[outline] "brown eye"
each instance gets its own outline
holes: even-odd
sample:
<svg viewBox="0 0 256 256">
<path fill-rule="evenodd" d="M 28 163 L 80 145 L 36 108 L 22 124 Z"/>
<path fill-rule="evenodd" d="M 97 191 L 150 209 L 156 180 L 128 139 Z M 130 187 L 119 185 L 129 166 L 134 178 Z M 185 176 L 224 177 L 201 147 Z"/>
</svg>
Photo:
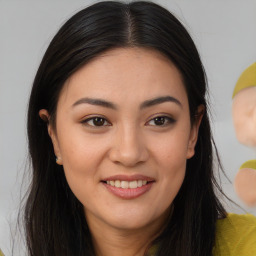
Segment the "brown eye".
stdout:
<svg viewBox="0 0 256 256">
<path fill-rule="evenodd" d="M 171 124 L 175 122 L 175 120 L 169 117 L 165 116 L 159 116 L 157 117 L 156 117 L 152 119 L 148 122 L 148 125 L 157 126 L 165 126 L 169 124 Z"/>
<path fill-rule="evenodd" d="M 85 120 L 84 119 L 82 123 L 87 125 L 90 126 L 98 127 L 105 126 L 109 126 L 110 124 L 105 118 L 99 117 L 94 117 L 90 118 Z"/>
<path fill-rule="evenodd" d="M 105 122 L 105 119 L 96 117 L 97 118 L 94 118 L 92 119 L 93 125 L 98 126 L 103 126 Z"/>
<path fill-rule="evenodd" d="M 156 126 L 157 125 L 164 125 L 166 121 L 166 118 L 164 117 L 157 117 L 153 119 Z"/>
</svg>

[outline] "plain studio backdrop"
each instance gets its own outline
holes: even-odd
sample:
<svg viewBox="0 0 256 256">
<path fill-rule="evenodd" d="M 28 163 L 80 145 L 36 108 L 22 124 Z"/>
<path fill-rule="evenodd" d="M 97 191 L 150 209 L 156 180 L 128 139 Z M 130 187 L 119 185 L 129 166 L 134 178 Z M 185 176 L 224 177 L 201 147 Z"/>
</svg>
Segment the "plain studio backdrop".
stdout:
<svg viewBox="0 0 256 256">
<path fill-rule="evenodd" d="M 42 57 L 50 41 L 60 26 L 72 15 L 83 8 L 98 1 L 82 0 L 48 0 L 44 1 L 26 0 L 0 0 L 0 245 L 6 256 L 11 255 L 11 246 L 13 237 L 19 240 L 15 234 L 17 214 L 20 206 L 21 198 L 25 190 L 27 183 L 25 178 L 21 188 L 24 172 L 28 170 L 27 159 L 26 112 L 28 99 L 34 77 Z M 212 106 L 212 126 L 215 139 L 224 167 L 229 179 L 233 182 L 236 173 L 242 163 L 256 157 L 256 150 L 241 145 L 236 139 L 231 116 L 232 94 L 235 84 L 242 71 L 256 60 L 256 0 L 193 0 L 160 0 L 155 2 L 167 8 L 177 16 L 189 31 L 197 46 L 207 73 L 210 91 L 210 99 Z M 222 177 L 223 188 L 227 195 L 250 213 L 256 214 L 256 208 L 248 208 L 237 198 L 232 185 L 226 179 Z M 21 248 L 23 241 L 17 242 L 16 255 L 25 255 Z M 230 212 L 242 213 L 241 209 L 228 204 L 227 207 Z"/>
</svg>

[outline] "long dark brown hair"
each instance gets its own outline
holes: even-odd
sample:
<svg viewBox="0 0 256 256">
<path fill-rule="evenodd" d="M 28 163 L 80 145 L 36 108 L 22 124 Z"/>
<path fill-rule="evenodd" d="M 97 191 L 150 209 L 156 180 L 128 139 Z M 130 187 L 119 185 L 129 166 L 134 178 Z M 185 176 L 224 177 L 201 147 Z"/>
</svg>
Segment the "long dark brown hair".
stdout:
<svg viewBox="0 0 256 256">
<path fill-rule="evenodd" d="M 189 34 L 180 22 L 167 10 L 151 2 L 140 1 L 127 4 L 113 1 L 97 3 L 80 11 L 68 20 L 60 29 L 51 42 L 45 54 L 35 77 L 29 103 L 27 128 L 29 145 L 29 152 L 32 165 L 32 179 L 24 214 L 28 255 L 33 256 L 74 256 L 95 255 L 90 234 L 83 211 L 83 206 L 74 195 L 68 185 L 62 167 L 56 164 L 52 143 L 47 131 L 47 125 L 38 115 L 40 109 L 47 109 L 51 117 L 52 126 L 55 124 L 56 110 L 59 95 L 65 81 L 75 72 L 93 58 L 107 50 L 115 48 L 134 47 L 150 48 L 160 52 L 171 60 L 181 73 L 188 97 L 191 121 L 193 123 L 197 108 L 201 103 L 206 107 L 199 132 L 199 136 L 195 151 L 195 156 L 187 161 L 186 175 L 181 188 L 173 203 L 174 207 L 171 218 L 163 232 L 152 244 L 158 244 L 157 256 L 211 256 L 215 240 L 215 225 L 218 218 L 224 218 L 226 214 L 225 210 L 216 195 L 217 192 L 222 192 L 216 181 L 213 170 L 213 154 L 214 144 L 211 133 L 208 116 L 208 108 L 206 100 L 207 86 L 205 74 L 198 52 Z"/>
</svg>

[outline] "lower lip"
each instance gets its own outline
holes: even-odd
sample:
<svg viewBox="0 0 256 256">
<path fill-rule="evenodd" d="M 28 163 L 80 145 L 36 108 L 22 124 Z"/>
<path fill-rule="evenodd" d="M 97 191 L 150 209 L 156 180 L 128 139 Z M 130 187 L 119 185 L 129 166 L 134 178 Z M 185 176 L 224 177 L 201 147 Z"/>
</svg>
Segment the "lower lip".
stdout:
<svg viewBox="0 0 256 256">
<path fill-rule="evenodd" d="M 151 183 L 147 183 L 147 184 L 137 188 L 132 189 L 130 188 L 125 189 L 123 188 L 119 188 L 109 185 L 105 183 L 102 184 L 109 190 L 107 191 L 109 191 L 116 196 L 119 197 L 123 199 L 132 199 L 137 198 L 141 196 L 150 190 L 153 184 L 153 182 L 149 182 Z"/>
</svg>

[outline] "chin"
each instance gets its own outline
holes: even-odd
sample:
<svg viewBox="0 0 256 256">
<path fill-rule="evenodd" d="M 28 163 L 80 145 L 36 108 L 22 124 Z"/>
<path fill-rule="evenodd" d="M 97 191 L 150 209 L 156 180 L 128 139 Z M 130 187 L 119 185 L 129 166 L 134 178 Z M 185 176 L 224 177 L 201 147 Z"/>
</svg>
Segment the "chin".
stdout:
<svg viewBox="0 0 256 256">
<path fill-rule="evenodd" d="M 128 215 L 126 210 L 126 214 L 117 216 L 115 215 L 114 219 L 111 220 L 112 226 L 114 226 L 119 229 L 127 229 L 125 230 L 139 229 L 144 227 L 148 225 L 152 222 L 154 222 L 155 218 L 152 216 L 145 216 L 145 212 L 142 214 L 136 213 L 138 214 L 128 213 Z"/>
<path fill-rule="evenodd" d="M 129 231 L 141 230 L 141 229 L 145 230 L 145 228 L 150 226 L 150 224 L 154 221 L 142 221 L 144 222 L 133 220 L 124 220 L 126 221 L 122 221 L 113 223 L 112 227 L 113 227 L 118 230 Z"/>
<path fill-rule="evenodd" d="M 109 222 L 111 226 L 117 228 L 115 229 L 124 230 L 133 230 L 144 229 L 152 225 L 155 226 L 161 226 L 165 222 L 169 215 L 169 206 L 167 210 L 165 210 L 157 212 L 150 212 L 150 209 L 143 209 L 137 210 L 139 209 L 130 210 L 130 211 L 126 209 L 125 211 L 121 212 L 118 214 L 113 215 L 109 218 Z"/>
</svg>

